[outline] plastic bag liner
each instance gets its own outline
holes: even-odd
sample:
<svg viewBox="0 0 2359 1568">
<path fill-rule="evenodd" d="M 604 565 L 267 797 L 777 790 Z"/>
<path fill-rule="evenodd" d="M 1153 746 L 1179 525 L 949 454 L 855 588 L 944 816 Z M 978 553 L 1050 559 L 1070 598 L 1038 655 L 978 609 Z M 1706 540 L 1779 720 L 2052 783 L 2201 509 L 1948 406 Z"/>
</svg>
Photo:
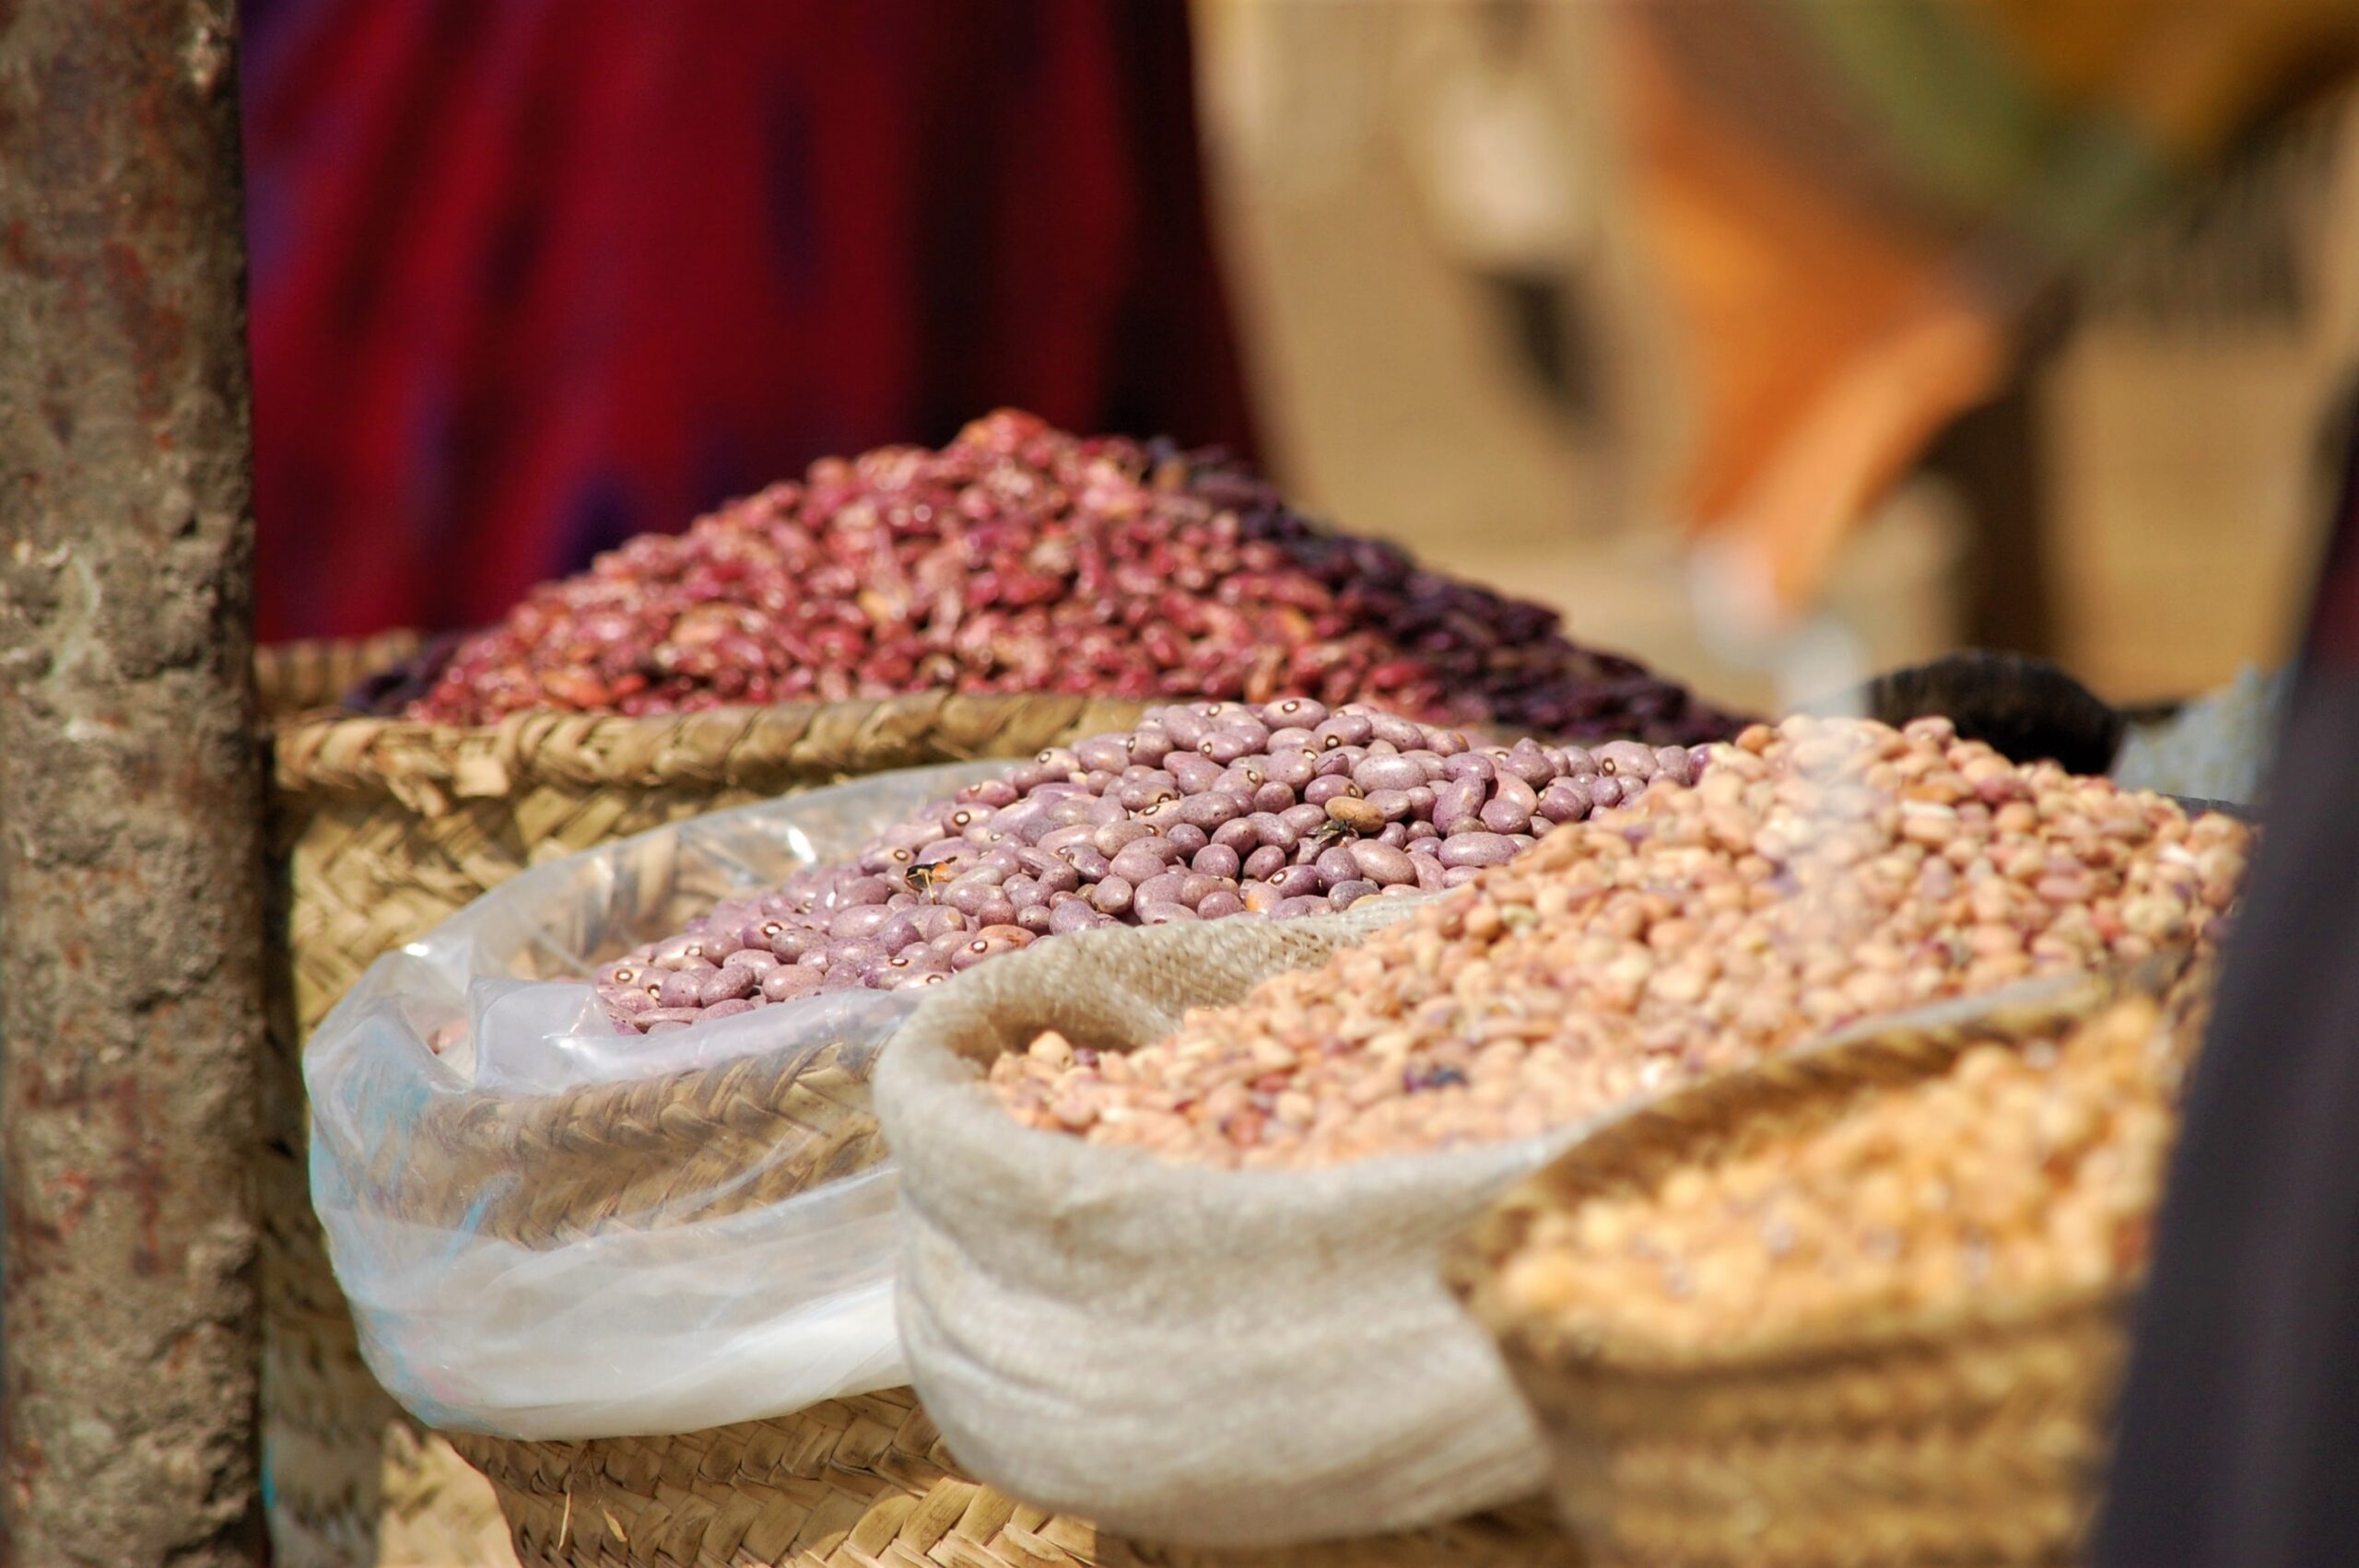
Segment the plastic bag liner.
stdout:
<svg viewBox="0 0 2359 1568">
<path fill-rule="evenodd" d="M 866 1076 L 878 1048 L 915 1003 L 910 992 L 836 992 L 652 1036 L 625 1035 L 607 1019 L 588 979 L 596 966 L 634 943 L 670 933 L 722 898 L 766 888 L 803 867 L 841 862 L 878 832 L 1008 765 L 1002 761 L 908 770 L 705 816 L 568 858 L 514 878 L 415 942 L 377 961 L 314 1033 L 304 1064 L 312 1111 L 312 1194 L 369 1365 L 394 1398 L 429 1426 L 533 1440 L 678 1433 L 787 1413 L 815 1402 L 907 1382 L 891 1312 L 896 1175 L 869 1111 Z"/>
<path fill-rule="evenodd" d="M 1051 1027 L 1081 1045 L 1124 1051 L 1169 1035 L 1188 1008 L 1232 1002 L 1281 969 L 1313 965 L 1415 905 L 1382 899 L 1334 916 L 1281 922 L 1237 921 L 1078 933 L 983 965 L 926 1000 L 879 1065 L 875 1103 L 903 1172 L 899 1320 L 918 1393 L 951 1450 L 976 1478 L 1040 1506 L 1174 1546 L 1275 1547 L 1433 1525 L 1539 1492 L 1547 1476 L 1544 1443 L 1489 1338 L 1450 1296 L 1440 1271 L 1445 1250 L 1504 1186 L 1541 1166 L 1576 1133 L 1303 1171 L 1203 1169 L 1022 1126 L 992 1096 L 978 1070 Z"/>
</svg>

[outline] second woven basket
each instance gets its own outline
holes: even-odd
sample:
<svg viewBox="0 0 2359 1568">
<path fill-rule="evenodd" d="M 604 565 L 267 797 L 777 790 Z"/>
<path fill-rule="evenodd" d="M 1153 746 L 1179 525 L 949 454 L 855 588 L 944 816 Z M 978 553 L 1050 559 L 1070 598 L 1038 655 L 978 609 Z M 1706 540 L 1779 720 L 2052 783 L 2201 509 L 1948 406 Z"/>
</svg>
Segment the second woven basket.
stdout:
<svg viewBox="0 0 2359 1568">
<path fill-rule="evenodd" d="M 1820 1127 L 1864 1093 L 1903 1088 L 1938 1074 L 1975 1044 L 2049 1041 L 2125 996 L 2169 991 L 2169 1011 L 2182 1017 L 2202 993 L 2209 971 L 2160 958 L 2130 974 L 2049 984 L 2024 1000 L 1962 1006 L 1947 1024 L 1873 1028 L 1689 1090 L 1616 1119 L 1500 1200 L 1454 1261 L 1452 1283 L 1491 1329 L 1550 1439 L 1557 1507 L 1601 1563 L 1689 1568 L 2060 1568 L 2081 1562 L 2124 1345 L 2131 1283 L 1877 1316 L 1744 1345 L 1600 1342 L 1513 1309 L 1499 1287 L 1499 1270 L 1544 1215 L 1567 1215 L 1590 1197 L 1650 1191 L 1671 1175 Z"/>
<path fill-rule="evenodd" d="M 1027 755 L 1050 744 L 1129 725 L 1141 705 L 1074 696 L 1004 696 L 939 693 L 889 699 L 640 718 L 532 713 L 476 730 L 325 712 L 356 682 L 408 653 L 417 639 L 398 636 L 359 643 L 293 645 L 262 651 L 257 674 L 274 736 L 272 1055 L 265 1090 L 264 1418 L 274 1549 L 288 1568 L 503 1568 L 512 1561 L 489 1490 L 440 1441 L 410 1423 L 368 1373 L 310 1207 L 300 1043 L 369 965 L 522 871 L 576 851 L 714 810 L 895 768 L 980 757 Z"/>
</svg>

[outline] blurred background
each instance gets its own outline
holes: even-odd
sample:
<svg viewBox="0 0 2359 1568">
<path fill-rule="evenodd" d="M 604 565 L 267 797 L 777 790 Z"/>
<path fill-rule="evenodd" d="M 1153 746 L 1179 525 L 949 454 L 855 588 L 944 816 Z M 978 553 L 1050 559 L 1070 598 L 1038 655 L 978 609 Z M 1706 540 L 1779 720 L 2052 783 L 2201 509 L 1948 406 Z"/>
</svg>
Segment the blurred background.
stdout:
<svg viewBox="0 0 2359 1568">
<path fill-rule="evenodd" d="M 1300 0 L 1213 0 L 1196 8 L 1215 196 L 1272 462 L 1307 502 L 1563 607 L 1579 635 L 1630 647 L 1718 695 L 1766 702 L 1761 674 L 1720 666 L 1701 645 L 1678 558 L 1673 483 L 1695 433 L 1699 393 L 1675 341 L 1683 324 L 1631 202 L 1608 64 L 1609 6 L 1351 6 Z M 1825 591 L 1881 669 L 1974 641 L 2055 657 L 2116 702 L 2189 695 L 2283 656 L 2305 605 L 2339 417 L 2359 356 L 2359 102 L 2330 87 L 2138 218 L 2064 290 L 1992 402 L 1944 429 L 1842 548 Z M 1778 6 L 1703 6 L 1706 15 Z"/>
<path fill-rule="evenodd" d="M 2347 85 L 2355 7 L 2299 0 L 1696 4 L 1673 7 L 1508 0 L 995 0 L 640 6 L 598 0 L 248 0 L 247 107 L 264 637 L 481 625 L 529 585 L 833 452 L 949 438 L 968 416 L 1013 404 L 1063 425 L 1221 444 L 1256 458 L 1309 510 L 1563 609 L 1577 639 L 1630 650 L 1728 702 L 1768 703 L 1768 677 L 1705 633 L 1685 561 L 1697 536 L 1754 541 L 1884 669 L 1970 643 L 2052 656 L 2118 703 L 2195 694 L 2287 653 L 2328 509 L 2328 461 L 2359 385 L 2359 102 Z"/>
</svg>

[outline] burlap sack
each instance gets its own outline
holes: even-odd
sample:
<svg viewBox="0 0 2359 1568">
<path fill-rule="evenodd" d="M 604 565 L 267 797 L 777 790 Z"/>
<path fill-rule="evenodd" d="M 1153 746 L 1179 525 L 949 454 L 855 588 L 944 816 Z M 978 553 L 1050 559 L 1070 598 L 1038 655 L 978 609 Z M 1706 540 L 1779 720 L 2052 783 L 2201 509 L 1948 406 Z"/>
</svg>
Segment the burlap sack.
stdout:
<svg viewBox="0 0 2359 1568">
<path fill-rule="evenodd" d="M 1179 1546 L 1275 1546 L 1426 1525 L 1521 1498 L 1544 1484 L 1545 1448 L 1489 1340 L 1452 1300 L 1439 1274 L 1444 1249 L 1507 1184 L 1542 1165 L 1570 1136 L 1298 1173 L 1195 1169 L 1019 1126 L 987 1092 L 979 1067 L 1051 1026 L 1079 1044 L 1125 1050 L 1170 1034 L 1188 1007 L 1233 1001 L 1272 973 L 1311 965 L 1408 910 L 1389 899 L 1336 917 L 1283 923 L 1239 921 L 1085 933 L 982 966 L 921 1006 L 886 1051 L 874 1085 L 878 1117 L 903 1170 L 897 1316 L 917 1390 L 962 1467 L 1029 1503 Z"/>
</svg>

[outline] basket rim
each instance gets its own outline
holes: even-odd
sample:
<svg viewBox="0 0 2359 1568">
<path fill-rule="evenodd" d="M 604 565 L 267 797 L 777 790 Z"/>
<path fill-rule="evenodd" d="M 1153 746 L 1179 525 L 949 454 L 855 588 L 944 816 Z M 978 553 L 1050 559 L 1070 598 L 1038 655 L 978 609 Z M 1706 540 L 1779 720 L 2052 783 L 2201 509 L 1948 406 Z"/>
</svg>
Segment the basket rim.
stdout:
<svg viewBox="0 0 2359 1568">
<path fill-rule="evenodd" d="M 507 795 L 520 784 L 546 780 L 576 787 L 655 788 L 768 781 L 780 767 L 817 766 L 804 753 L 843 756 L 906 736 L 924 736 L 928 761 L 974 760 L 992 755 L 996 736 L 1017 727 L 1085 737 L 1126 730 L 1150 709 L 1203 700 L 1168 694 L 1131 698 L 1102 694 L 972 692 L 938 688 L 880 697 L 734 706 L 641 716 L 534 708 L 508 715 L 492 725 L 469 726 L 317 710 L 281 721 L 273 752 L 274 784 L 282 797 L 385 797 L 432 802 Z M 1518 731 L 1484 722 L 1461 726 L 1467 734 L 1503 745 Z"/>
<path fill-rule="evenodd" d="M 1594 1188 L 1658 1183 L 1678 1158 L 1662 1151 L 1715 1145 L 1731 1128 L 1754 1117 L 1826 1103 L 1872 1085 L 1921 1082 L 1978 1044 L 2019 1045 L 2074 1026 L 2118 1002 L 2142 996 L 2161 1000 L 2208 963 L 2191 947 L 2179 947 L 2129 965 L 2043 977 L 1939 1006 L 1895 1018 L 1871 1020 L 1778 1056 L 1614 1114 L 1541 1171 L 1512 1187 L 1461 1239 L 1445 1266 L 1445 1281 L 1515 1363 L 1561 1373 L 1707 1378 L 1867 1360 L 2029 1331 L 2076 1316 L 2119 1311 L 2135 1299 L 2143 1271 L 1997 1300 L 1965 1296 L 1910 1309 L 1879 1308 L 1861 1315 L 1696 1344 L 1659 1339 L 1625 1328 L 1572 1328 L 1510 1308 L 1497 1295 L 1496 1264 L 1520 1246 L 1539 1213 L 1578 1206 Z"/>
<path fill-rule="evenodd" d="M 463 796 L 505 794 L 518 780 L 549 777 L 574 783 L 655 787 L 682 782 L 709 783 L 787 760 L 823 731 L 838 751 L 867 735 L 923 731 L 949 761 L 984 755 L 981 743 L 1008 720 L 1036 713 L 1056 729 L 1085 721 L 1117 730 L 1149 704 L 1137 699 L 1065 693 L 973 693 L 939 689 L 885 697 L 737 706 L 644 716 L 537 708 L 511 714 L 488 726 L 459 726 L 414 720 L 316 713 L 288 721 L 278 734 L 274 765 L 276 784 L 283 793 L 381 794 L 423 785 Z M 957 733 L 959 720 L 976 727 L 972 738 Z"/>
<path fill-rule="evenodd" d="M 1997 1340 L 2030 1334 L 2082 1316 L 2115 1315 L 2136 1301 L 2143 1272 L 2118 1280 L 2059 1289 L 1998 1302 L 1954 1301 L 1914 1311 L 1884 1310 L 1829 1325 L 1699 1347 L 1649 1343 L 1628 1333 L 1590 1335 L 1522 1321 L 1494 1335 L 1513 1362 L 1555 1374 L 1606 1379 L 1618 1377 L 1703 1381 L 1736 1376 L 1801 1373 L 1822 1367 L 1947 1351 L 1967 1341 Z"/>
<path fill-rule="evenodd" d="M 358 638 L 304 638 L 258 644 L 252 653 L 253 674 L 266 728 L 277 730 L 305 721 L 329 709 L 355 679 L 411 655 L 420 644 L 417 632 L 396 628 Z"/>
</svg>

